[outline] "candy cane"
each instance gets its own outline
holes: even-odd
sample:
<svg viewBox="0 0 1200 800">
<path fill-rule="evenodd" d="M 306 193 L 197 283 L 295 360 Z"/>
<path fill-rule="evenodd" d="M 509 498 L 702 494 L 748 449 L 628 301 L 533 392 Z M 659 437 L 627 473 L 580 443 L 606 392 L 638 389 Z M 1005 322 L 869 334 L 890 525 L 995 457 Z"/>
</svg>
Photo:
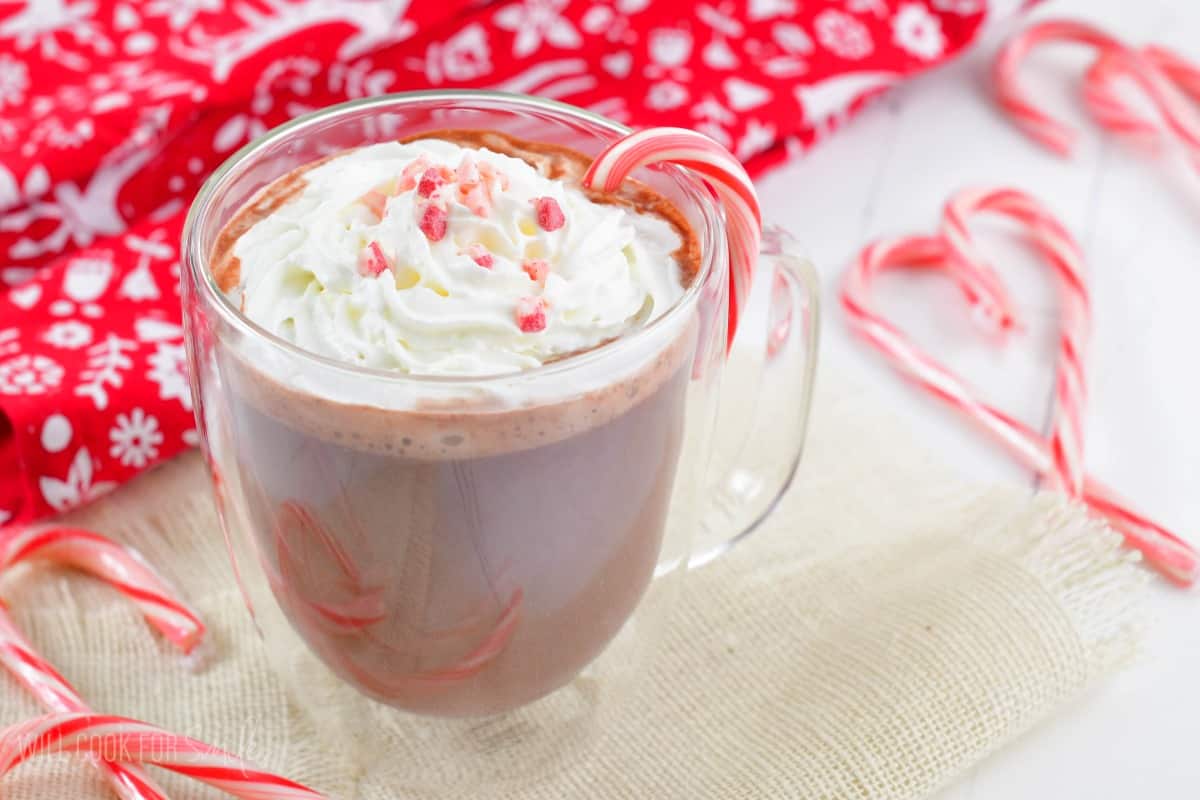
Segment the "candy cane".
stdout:
<svg viewBox="0 0 1200 800">
<path fill-rule="evenodd" d="M 135 552 L 91 531 L 65 527 L 37 528 L 16 528 L 4 534 L 0 542 L 0 572 L 21 561 L 49 560 L 90 573 L 106 581 L 136 604 L 148 622 L 186 654 L 191 653 L 203 636 L 205 629 L 198 616 L 182 602 L 176 599 L 165 581 Z"/>
<path fill-rule="evenodd" d="M 731 346 L 743 307 L 748 298 L 762 235 L 761 210 L 753 184 L 741 163 L 726 148 L 703 134 L 680 128 L 659 127 L 636 132 L 616 141 L 598 155 L 583 178 L 584 186 L 614 192 L 630 174 L 638 168 L 655 164 L 669 163 L 689 169 L 707 179 L 725 208 L 730 254 L 728 346 Z"/>
<path fill-rule="evenodd" d="M 1117 66 L 1117 59 L 1106 53 L 1101 53 L 1085 73 L 1083 91 L 1084 102 L 1092 116 L 1101 126 L 1147 149 L 1155 149 L 1161 140 L 1159 128 L 1156 124 L 1133 111 L 1118 94 L 1114 79 L 1121 71 Z"/>
<path fill-rule="evenodd" d="M 55 712 L 89 712 L 88 707 L 68 681 L 48 662 L 38 655 L 19 630 L 8 613 L 6 604 L 0 601 L 0 662 L 48 709 Z M 117 796 L 124 800 L 166 800 L 166 795 L 140 767 L 128 764 L 105 762 L 91 756 L 92 761 L 101 769 Z"/>
<path fill-rule="evenodd" d="M 84 753 L 106 760 L 119 759 L 153 764 L 212 786 L 244 800 L 325 800 L 325 796 L 296 782 L 258 769 L 242 759 L 191 738 L 173 734 L 148 724 L 116 716 L 77 713 L 51 715 L 18 724 L 0 732 L 0 776 L 5 774 L 33 756 L 59 753 Z"/>
<path fill-rule="evenodd" d="M 1195 155 L 1200 149 L 1200 119 L 1164 73 L 1141 54 L 1100 29 L 1088 24 L 1066 20 L 1052 20 L 1033 25 L 1009 41 L 1001 50 L 995 62 L 993 72 L 998 102 L 1027 134 L 1061 155 L 1069 155 L 1077 138 L 1076 132 L 1039 109 L 1030 99 L 1018 79 L 1019 68 L 1030 51 L 1040 44 L 1050 41 L 1071 41 L 1090 45 L 1098 49 L 1103 56 L 1116 61 L 1123 72 L 1136 81 L 1158 108 L 1167 124 Z M 1112 96 L 1103 94 L 1098 101 L 1103 117 L 1115 120 L 1118 115 L 1111 106 Z M 1132 131 L 1145 133 L 1145 125 L 1126 121 L 1122 125 L 1133 125 Z"/>
<path fill-rule="evenodd" d="M 1071 497 L 1081 497 L 1084 479 L 1083 459 L 1086 388 L 1084 361 L 1091 324 L 1090 302 L 1084 273 L 1082 252 L 1072 236 L 1041 204 L 1027 194 L 1011 189 L 988 189 L 959 192 L 947 203 L 944 210 L 942 233 L 951 260 L 963 272 L 977 272 L 972 267 L 986 263 L 967 230 L 967 217 L 973 213 L 992 212 L 1008 216 L 1024 226 L 1041 255 L 1049 262 L 1057 277 L 1061 298 L 1055 403 L 1050 443 L 1056 467 L 1055 476 Z M 991 269 L 984 267 L 986 272 L 995 275 Z"/>
<path fill-rule="evenodd" d="M 920 349 L 872 306 L 870 288 L 874 278 L 887 268 L 903 267 L 944 268 L 971 298 L 981 284 L 977 273 L 988 268 L 977 264 L 965 267 L 960 258 L 952 258 L 950 245 L 941 237 L 907 237 L 876 242 L 863 250 L 847 274 L 841 299 L 853 330 L 884 355 L 900 373 L 972 421 L 1040 476 L 1054 476 L 1061 470 L 1049 443 L 1036 431 L 997 408 L 978 399 L 974 391 L 956 375 Z M 1190 545 L 1160 525 L 1128 508 L 1114 492 L 1090 477 L 1084 477 L 1080 499 L 1125 537 L 1127 544 L 1141 552 L 1148 562 L 1173 582 L 1189 587 L 1200 574 L 1200 557 Z M 997 305 L 1003 305 L 1003 298 L 990 298 Z"/>
<path fill-rule="evenodd" d="M 126 594 L 133 593 L 139 605 L 154 612 L 146 616 L 184 652 L 190 651 L 204 631 L 198 619 L 179 601 L 170 596 L 164 582 L 136 555 L 99 535 L 86 530 L 52 529 L 16 529 L 7 533 L 0 548 L 0 571 L 25 560 L 49 559 L 84 569 L 111 583 Z M 0 600 L 0 660 L 29 691 L 49 710 L 59 712 L 90 712 L 88 706 L 65 678 L 37 653 L 21 633 L 7 612 L 7 606 Z M 165 800 L 165 794 L 139 766 L 110 763 L 99 763 L 107 779 L 118 796 L 125 800 Z M 167 605 L 183 608 L 195 624 L 181 625 L 175 615 L 160 612 Z"/>
<path fill-rule="evenodd" d="M 1175 87 L 1156 94 L 1142 81 L 1138 82 L 1169 127 L 1188 149 L 1194 162 L 1200 167 L 1200 117 L 1181 94 L 1200 101 L 1200 68 L 1168 49 L 1151 45 L 1141 51 L 1141 59 L 1159 74 L 1158 83 Z M 1117 82 L 1122 76 L 1137 79 L 1140 73 L 1123 53 L 1103 52 L 1085 74 L 1084 100 L 1093 115 L 1104 127 L 1146 145 L 1156 145 L 1161 137 L 1158 125 L 1135 111 L 1126 103 L 1117 90 Z"/>
<path fill-rule="evenodd" d="M 317 514 L 303 504 L 293 501 L 284 501 L 277 512 L 275 536 L 279 574 L 276 578 L 268 566 L 264 566 L 272 590 L 286 610 L 299 616 L 305 624 L 339 634 L 342 642 L 359 637 L 377 649 L 393 651 L 398 664 L 411 654 L 375 634 L 372 629 L 388 619 L 379 589 L 363 589 L 359 571 L 335 534 L 326 527 Z M 489 613 L 483 607 L 465 623 L 419 633 L 412 631 L 405 643 L 410 646 L 424 640 L 460 640 L 466 648 L 471 640 L 479 640 L 467 652 L 445 666 L 413 673 L 395 667 L 386 677 L 376 676 L 361 667 L 345 652 L 327 650 L 322 654 L 333 661 L 342 672 L 378 696 L 389 697 L 423 686 L 461 682 L 479 674 L 502 654 L 517 631 L 522 613 L 523 591 L 518 587 L 498 615 Z M 298 576 L 300 565 L 292 565 L 293 556 L 287 532 L 301 530 L 322 549 L 330 562 L 336 565 L 356 595 L 340 603 L 319 602 L 303 596 L 294 588 L 309 583 Z M 347 506 L 346 517 L 350 525 L 357 525 L 356 517 Z"/>
</svg>

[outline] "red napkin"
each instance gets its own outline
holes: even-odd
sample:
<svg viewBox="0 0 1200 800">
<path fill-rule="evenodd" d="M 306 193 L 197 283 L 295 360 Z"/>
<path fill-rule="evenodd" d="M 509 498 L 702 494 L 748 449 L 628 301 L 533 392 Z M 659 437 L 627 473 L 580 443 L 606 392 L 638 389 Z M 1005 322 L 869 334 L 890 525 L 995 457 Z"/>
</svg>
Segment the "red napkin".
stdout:
<svg viewBox="0 0 1200 800">
<path fill-rule="evenodd" d="M 152 465 L 196 443 L 180 328 L 178 241 L 185 208 L 204 177 L 236 148 L 290 117 L 349 98 L 418 88 L 465 86 L 534 93 L 589 108 L 632 125 L 676 125 L 698 129 L 723 142 L 757 172 L 808 145 L 868 97 L 959 52 L 975 38 L 994 0 L 712 0 L 692 3 L 643 0 L 344 0 L 142 0 L 35 0 L 0 6 L 0 523 L 35 518 L 88 502 Z"/>
</svg>

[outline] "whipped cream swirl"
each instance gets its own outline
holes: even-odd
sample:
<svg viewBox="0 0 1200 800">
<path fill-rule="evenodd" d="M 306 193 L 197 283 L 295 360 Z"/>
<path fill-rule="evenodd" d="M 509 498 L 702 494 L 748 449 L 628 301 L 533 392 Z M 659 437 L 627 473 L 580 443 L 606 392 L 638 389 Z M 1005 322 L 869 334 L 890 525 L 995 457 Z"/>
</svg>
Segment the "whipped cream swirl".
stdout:
<svg viewBox="0 0 1200 800">
<path fill-rule="evenodd" d="M 554 358 L 593 347 L 659 316 L 683 295 L 681 269 L 673 254 L 682 242 L 677 230 L 659 216 L 590 201 L 577 186 L 545 177 L 526 161 L 490 151 L 433 139 L 375 144 L 339 155 L 304 173 L 305 188 L 241 235 L 232 251 L 240 263 L 239 293 L 244 313 L 259 325 L 309 351 L 359 365 L 430 375 L 491 375 L 531 368 Z"/>
</svg>

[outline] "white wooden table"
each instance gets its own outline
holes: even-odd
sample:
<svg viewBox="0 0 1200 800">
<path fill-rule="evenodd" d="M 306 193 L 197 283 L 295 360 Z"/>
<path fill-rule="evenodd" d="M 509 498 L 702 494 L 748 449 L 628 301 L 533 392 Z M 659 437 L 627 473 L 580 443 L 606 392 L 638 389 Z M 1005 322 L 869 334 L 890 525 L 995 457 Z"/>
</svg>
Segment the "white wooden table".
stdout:
<svg viewBox="0 0 1200 800">
<path fill-rule="evenodd" d="M 1029 142 L 994 109 L 987 91 L 990 60 L 1008 25 L 966 59 L 918 80 L 877 104 L 816 150 L 760 182 L 768 220 L 788 228 L 804 241 L 822 273 L 827 314 L 823 357 L 829 365 L 866 378 L 924 439 L 972 479 L 1034 482 L 993 445 L 897 378 L 876 355 L 851 338 L 836 302 L 836 283 L 859 246 L 878 236 L 931 230 L 945 196 L 965 185 L 1006 184 L 1028 189 L 1047 202 L 1076 233 L 1087 252 L 1095 306 L 1087 460 L 1090 470 L 1160 522 L 1200 543 L 1200 176 L 1189 170 L 1178 151 L 1161 159 L 1139 154 L 1091 125 L 1071 89 L 1089 56 L 1085 49 L 1066 45 L 1042 51 L 1029 62 L 1028 83 L 1084 132 L 1074 160 L 1061 160 Z M 938 800 L 1190 798 L 1200 796 L 1200 590 L 1183 592 L 1158 581 L 1151 591 L 1152 628 L 1138 663 L 1023 739 L 974 768 Z M 933 278 L 897 277 L 885 287 L 894 318 L 1003 406 L 1044 428 L 1050 403 L 1056 301 L 1044 269 L 1020 247 L 998 236 L 992 249 L 1025 313 L 1028 332 L 1000 352 L 971 325 L 956 290 Z M 1036 15 L 1090 19 L 1135 42 L 1157 41 L 1200 59 L 1200 3 L 1193 0 L 1053 0 Z"/>
</svg>

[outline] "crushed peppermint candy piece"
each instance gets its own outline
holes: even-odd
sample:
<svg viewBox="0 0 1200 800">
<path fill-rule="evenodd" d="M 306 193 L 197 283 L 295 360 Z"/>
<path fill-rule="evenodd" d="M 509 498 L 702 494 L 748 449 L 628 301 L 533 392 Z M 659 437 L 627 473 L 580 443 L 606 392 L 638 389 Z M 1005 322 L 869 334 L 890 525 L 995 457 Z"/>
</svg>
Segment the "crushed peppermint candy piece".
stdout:
<svg viewBox="0 0 1200 800">
<path fill-rule="evenodd" d="M 535 283 L 543 284 L 549 269 L 549 265 L 547 261 L 543 259 L 526 259 L 522 261 L 521 268 Z"/>
<path fill-rule="evenodd" d="M 359 253 L 359 273 L 366 277 L 376 277 L 390 268 L 390 262 L 378 241 L 373 241 Z"/>
<path fill-rule="evenodd" d="M 490 183 L 494 181 L 499 183 L 501 191 L 508 191 L 510 183 L 508 176 L 494 167 L 491 163 L 485 162 L 480 162 L 478 166 L 480 174 L 484 181 Z"/>
<path fill-rule="evenodd" d="M 389 197 L 386 193 L 377 189 L 372 189 L 364 194 L 359 200 L 377 220 L 382 220 L 385 215 L 387 204 Z"/>
<path fill-rule="evenodd" d="M 494 265 L 494 257 L 481 243 L 472 243 L 467 250 L 467 254 L 475 263 L 484 268 L 491 269 Z"/>
<path fill-rule="evenodd" d="M 565 216 L 557 201 L 552 197 L 538 197 L 533 199 L 538 226 L 549 232 L 562 228 L 565 223 Z"/>
<path fill-rule="evenodd" d="M 424 174 L 430 163 L 427 157 L 423 155 L 410 162 L 402 171 L 398 183 L 397 192 L 402 192 L 411 190 L 416 187 L 419 177 Z"/>
<path fill-rule="evenodd" d="M 491 170 L 483 170 L 481 165 L 477 165 L 473 158 L 466 154 L 462 159 L 455 173 L 460 200 L 465 205 L 477 216 L 484 218 L 490 216 L 492 201 L 490 182 L 484 173 Z"/>
<path fill-rule="evenodd" d="M 417 186 L 417 193 L 420 197 L 427 198 L 431 196 L 441 186 L 445 183 L 445 179 L 438 169 L 431 167 L 424 171 Z"/>
<path fill-rule="evenodd" d="M 515 313 L 516 321 L 520 330 L 525 333 L 536 333 L 544 330 L 547 326 L 546 301 L 543 297 L 527 296 L 518 300 Z"/>
<path fill-rule="evenodd" d="M 484 218 L 490 217 L 492 205 L 491 195 L 484 183 L 476 183 L 466 191 L 462 193 L 461 202 L 466 206 L 477 216 Z"/>
<path fill-rule="evenodd" d="M 480 171 L 474 159 L 469 155 L 464 155 L 461 160 L 456 172 L 456 178 L 459 184 L 463 186 L 468 186 L 476 184 L 480 181 Z"/>
<path fill-rule="evenodd" d="M 442 240 L 446 235 L 448 224 L 448 215 L 446 210 L 434 204 L 429 204 L 422 210 L 418 226 L 429 241 L 434 242 Z"/>
</svg>

